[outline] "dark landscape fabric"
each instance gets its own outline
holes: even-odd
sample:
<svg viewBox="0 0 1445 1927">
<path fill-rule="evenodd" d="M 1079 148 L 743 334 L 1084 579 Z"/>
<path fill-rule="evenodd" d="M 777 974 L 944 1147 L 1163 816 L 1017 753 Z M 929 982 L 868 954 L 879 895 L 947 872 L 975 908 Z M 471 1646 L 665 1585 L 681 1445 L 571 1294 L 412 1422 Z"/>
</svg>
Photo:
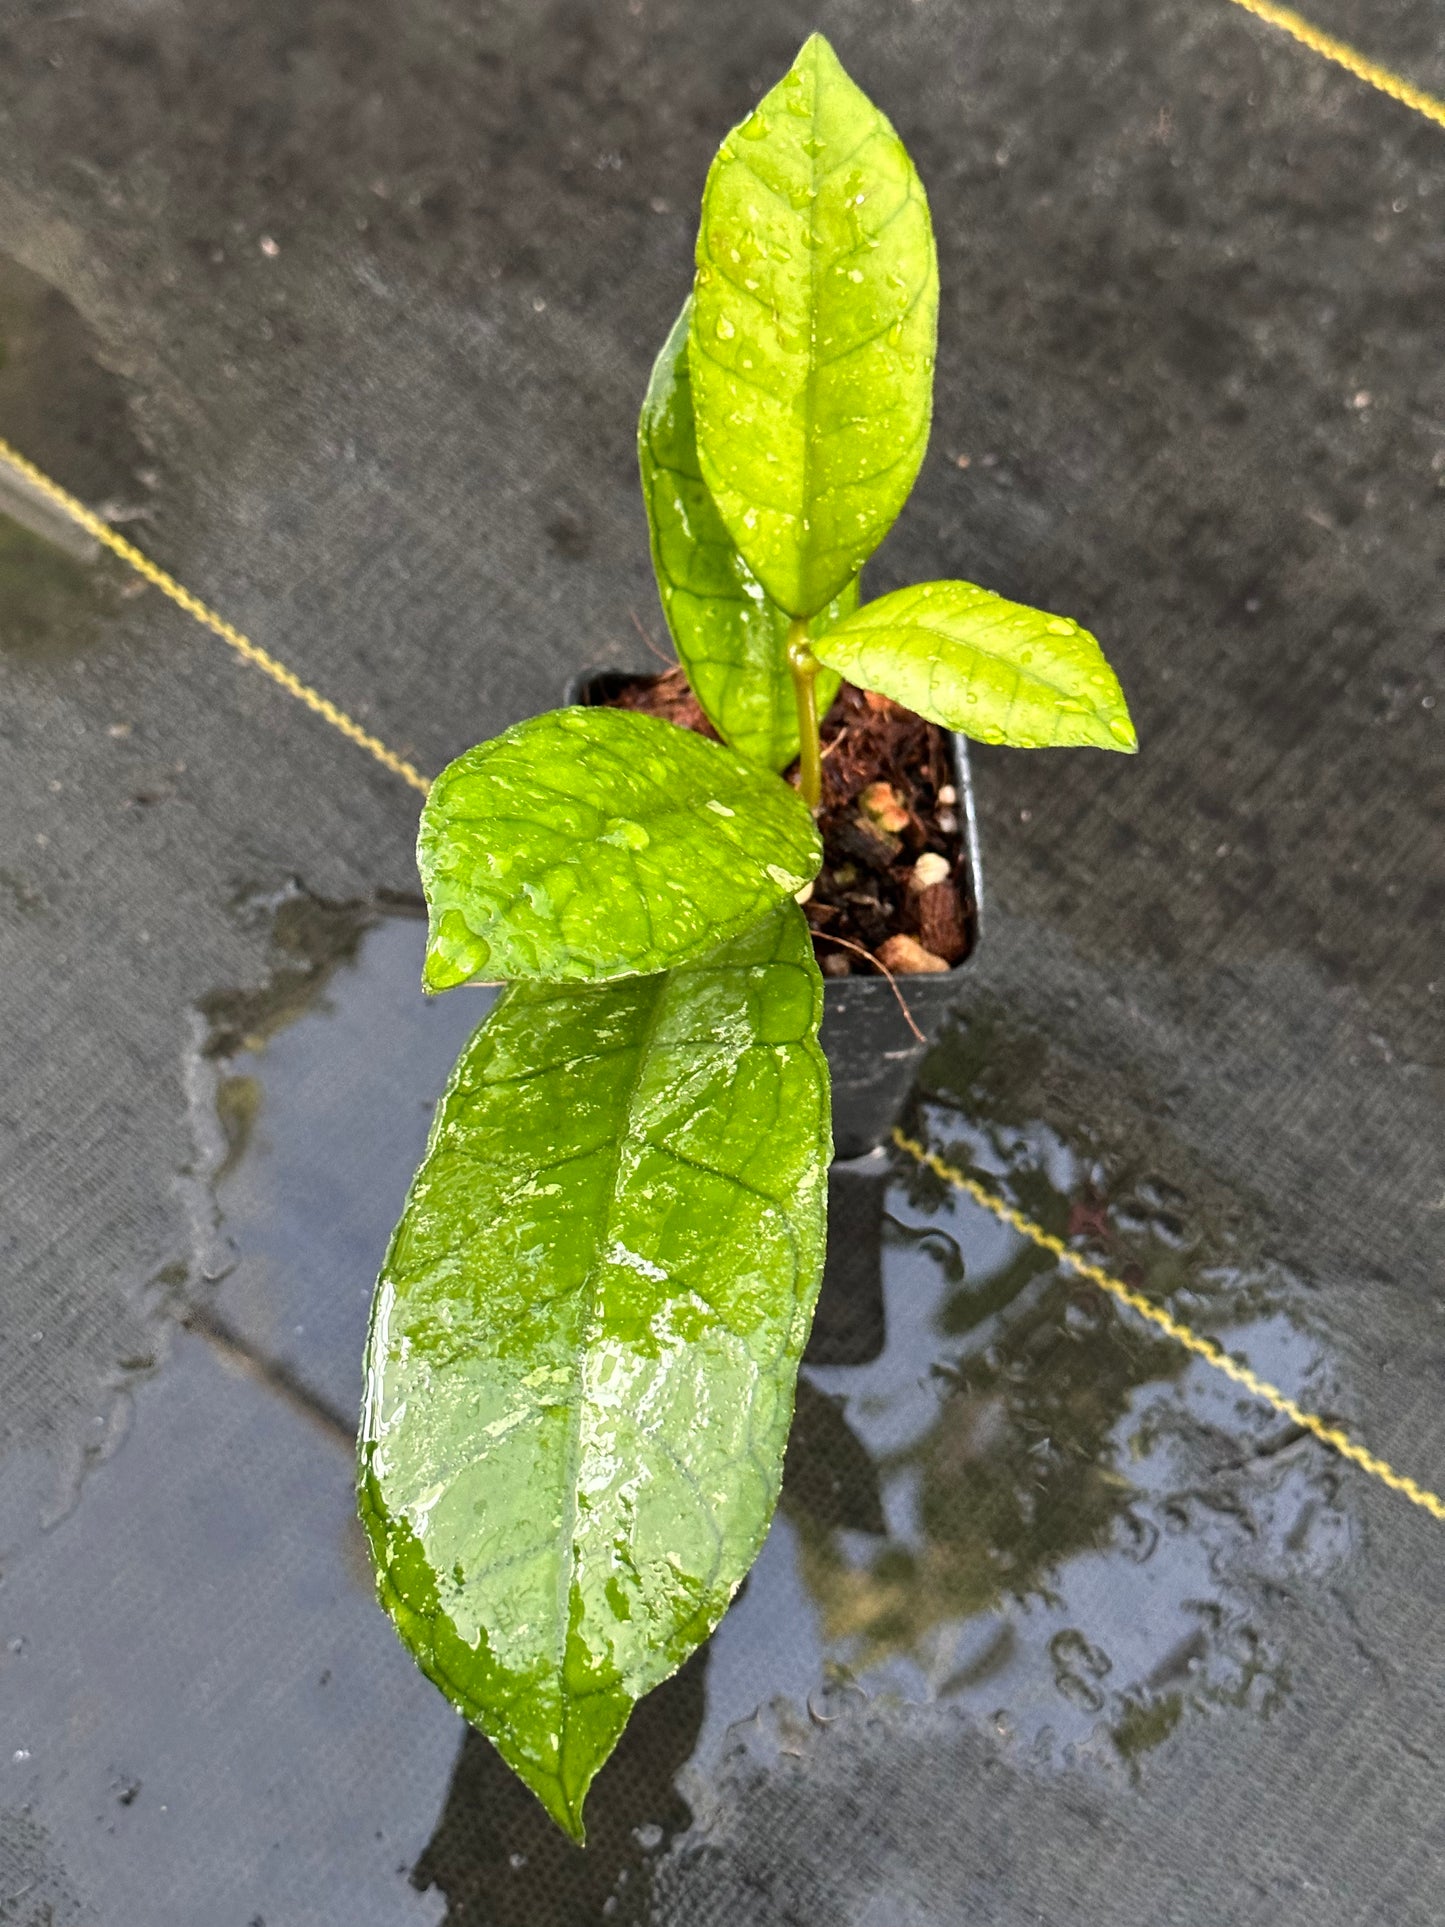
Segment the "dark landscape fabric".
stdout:
<svg viewBox="0 0 1445 1927">
<path fill-rule="evenodd" d="M 598 667 L 649 670 L 664 641 L 636 472 L 635 423 L 651 365 L 689 287 L 699 194 L 715 147 L 819 27 L 906 140 L 931 197 L 943 281 L 935 420 L 918 486 L 864 588 L 955 576 L 1086 623 L 1120 673 L 1142 753 L 974 751 L 985 883 L 982 941 L 910 1107 L 911 1129 L 1431 1489 L 1445 1491 L 1445 355 L 1445 132 L 1221 0 L 785 0 L 290 0 L 10 0 L 0 11 L 0 434 L 428 775 Z M 1436 1927 L 1445 1890 L 1445 1528 L 1120 1311 L 899 1154 L 833 1174 L 833 1241 L 773 1534 L 715 1639 L 648 1700 L 595 1787 L 582 1854 L 414 1668 L 373 1598 L 351 1466 L 367 1302 L 438 1094 L 490 993 L 421 999 L 415 793 L 83 539 L 15 505 L 0 482 L 0 1919 L 24 1927 L 1234 1927 Z M 1319 0 L 1317 23 L 1445 94 L 1436 10 Z"/>
</svg>

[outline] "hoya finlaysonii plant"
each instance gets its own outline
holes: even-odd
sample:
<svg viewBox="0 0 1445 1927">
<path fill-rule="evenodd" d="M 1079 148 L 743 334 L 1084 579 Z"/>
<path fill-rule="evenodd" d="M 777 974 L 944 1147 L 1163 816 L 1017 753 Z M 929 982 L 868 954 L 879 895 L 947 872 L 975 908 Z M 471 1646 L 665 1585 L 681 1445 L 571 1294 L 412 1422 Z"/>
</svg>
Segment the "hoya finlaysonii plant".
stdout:
<svg viewBox="0 0 1445 1927">
<path fill-rule="evenodd" d="M 579 1841 L 586 1792 L 636 1704 L 710 1633 L 755 1558 L 775 1507 L 800 1358 L 821 1276 L 830 1139 L 828 1073 L 818 1040 L 823 985 L 797 898 L 819 868 L 820 718 L 843 676 L 986 743 L 1136 747 L 1123 695 L 1094 639 L 1073 622 L 949 580 L 859 602 L 858 573 L 899 513 L 921 463 L 929 429 L 937 307 L 936 256 L 924 192 L 900 139 L 816 35 L 781 82 L 725 141 L 707 177 L 692 293 L 658 360 L 641 416 L 640 459 L 660 594 L 681 661 L 723 744 L 632 711 L 569 707 L 523 723 L 458 758 L 433 786 L 421 823 L 418 860 L 430 910 L 424 985 L 437 992 L 483 977 L 508 985 L 455 1068 L 376 1288 L 360 1449 L 360 1498 L 386 1607 L 419 1663 Z"/>
</svg>

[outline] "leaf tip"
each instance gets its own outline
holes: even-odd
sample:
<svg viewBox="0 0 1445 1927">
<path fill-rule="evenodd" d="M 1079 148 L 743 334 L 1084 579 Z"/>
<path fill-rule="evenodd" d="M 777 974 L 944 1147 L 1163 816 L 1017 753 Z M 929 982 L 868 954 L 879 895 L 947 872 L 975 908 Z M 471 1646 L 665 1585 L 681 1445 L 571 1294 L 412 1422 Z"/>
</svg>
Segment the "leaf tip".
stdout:
<svg viewBox="0 0 1445 1927">
<path fill-rule="evenodd" d="M 536 1736 L 514 1732 L 497 1735 L 499 1750 L 562 1832 L 579 1847 L 585 1847 L 587 1834 L 584 1810 L 593 1782 L 614 1752 L 635 1703 L 633 1691 L 615 1688 L 597 1695 L 587 1694 L 588 1712 L 584 1714 L 563 1685 L 557 1725 L 538 1744 Z"/>
<path fill-rule="evenodd" d="M 575 1809 L 568 1809 L 565 1815 L 556 1816 L 563 1830 L 576 1846 L 585 1849 L 587 1842 L 586 1826 L 580 1803 Z"/>
<path fill-rule="evenodd" d="M 805 60 L 813 60 L 822 55 L 830 55 L 835 61 L 837 57 L 826 36 L 819 30 L 815 30 L 807 36 L 800 49 L 794 64 L 799 66 Z"/>
<path fill-rule="evenodd" d="M 794 62 L 794 70 L 811 69 L 815 77 L 822 71 L 830 75 L 846 75 L 846 70 L 831 42 L 823 32 L 815 30 L 805 40 Z"/>
<path fill-rule="evenodd" d="M 816 30 L 803 42 L 790 73 L 810 79 L 814 87 L 837 88 L 840 82 L 847 91 L 871 108 L 873 104 L 854 79 L 825 33 Z"/>
<path fill-rule="evenodd" d="M 585 1848 L 587 1839 L 584 1812 L 587 1791 L 586 1787 L 574 1798 L 570 1798 L 554 1778 L 533 1778 L 519 1765 L 519 1774 L 552 1820 L 575 1846 Z"/>
</svg>

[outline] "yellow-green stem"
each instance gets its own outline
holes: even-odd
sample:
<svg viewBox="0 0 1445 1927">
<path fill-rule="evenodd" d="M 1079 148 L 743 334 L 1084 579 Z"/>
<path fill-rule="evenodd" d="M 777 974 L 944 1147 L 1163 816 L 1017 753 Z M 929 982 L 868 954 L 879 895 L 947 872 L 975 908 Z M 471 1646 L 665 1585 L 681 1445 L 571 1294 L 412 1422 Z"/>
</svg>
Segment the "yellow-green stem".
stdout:
<svg viewBox="0 0 1445 1927">
<path fill-rule="evenodd" d="M 815 813 L 820 808 L 822 795 L 822 771 L 819 720 L 815 686 L 819 665 L 809 646 L 807 638 L 808 618 L 796 618 L 790 624 L 787 640 L 787 660 L 793 684 L 798 718 L 800 790 L 804 800 Z"/>
</svg>

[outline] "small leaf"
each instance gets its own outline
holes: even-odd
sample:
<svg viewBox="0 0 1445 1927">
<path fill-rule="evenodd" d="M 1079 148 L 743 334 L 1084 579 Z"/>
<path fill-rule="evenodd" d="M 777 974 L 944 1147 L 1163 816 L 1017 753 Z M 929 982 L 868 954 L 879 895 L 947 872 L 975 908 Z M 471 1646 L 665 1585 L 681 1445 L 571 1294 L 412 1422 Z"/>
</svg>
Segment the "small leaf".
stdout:
<svg viewBox="0 0 1445 1927">
<path fill-rule="evenodd" d="M 639 423 L 639 457 L 659 592 L 679 657 L 702 707 L 719 734 L 749 762 L 782 771 L 799 753 L 796 702 L 786 660 L 788 616 L 766 593 L 733 542 L 703 482 L 697 453 L 687 346 L 692 302 L 689 298 L 655 365 Z M 809 628 L 814 635 L 858 605 L 856 578 Z M 819 711 L 826 714 L 840 679 L 824 671 L 816 682 Z"/>
<path fill-rule="evenodd" d="M 939 582 L 903 589 L 866 605 L 814 643 L 819 658 L 861 687 L 878 691 L 931 720 L 984 742 L 1028 748 L 1086 745 L 1133 753 L 1138 742 L 1120 686 L 1094 637 L 1072 620 L 1017 604 L 965 582 Z"/>
<path fill-rule="evenodd" d="M 378 1567 L 380 1596 L 421 1667 L 490 1739 L 564 1829 L 581 1840 L 584 1795 L 641 1696 L 670 1674 L 713 1629 L 757 1554 L 776 1502 L 798 1366 L 820 1279 L 830 1138 L 827 1069 L 816 1039 L 823 991 L 802 915 L 791 903 L 700 964 L 606 986 L 512 985 L 458 1061 L 382 1270 L 373 1310 L 360 1450 L 360 1505 Z"/>
<path fill-rule="evenodd" d="M 814 34 L 784 78 L 724 143 L 708 175 L 699 234 L 690 357 L 701 471 L 728 531 L 771 597 L 793 616 L 808 616 L 825 607 L 854 578 L 894 521 L 917 475 L 929 432 L 938 289 L 936 255 L 926 201 L 914 167 L 891 125 L 847 76 L 825 39 Z"/>
<path fill-rule="evenodd" d="M 648 972 L 698 957 L 753 923 L 815 875 L 822 857 L 815 825 L 796 792 L 713 742 L 667 722 L 612 708 L 570 708 L 525 721 L 455 760 L 435 782 L 423 810 L 417 856 L 430 916 L 424 985 L 440 991 L 475 977 L 593 981 Z"/>
</svg>

